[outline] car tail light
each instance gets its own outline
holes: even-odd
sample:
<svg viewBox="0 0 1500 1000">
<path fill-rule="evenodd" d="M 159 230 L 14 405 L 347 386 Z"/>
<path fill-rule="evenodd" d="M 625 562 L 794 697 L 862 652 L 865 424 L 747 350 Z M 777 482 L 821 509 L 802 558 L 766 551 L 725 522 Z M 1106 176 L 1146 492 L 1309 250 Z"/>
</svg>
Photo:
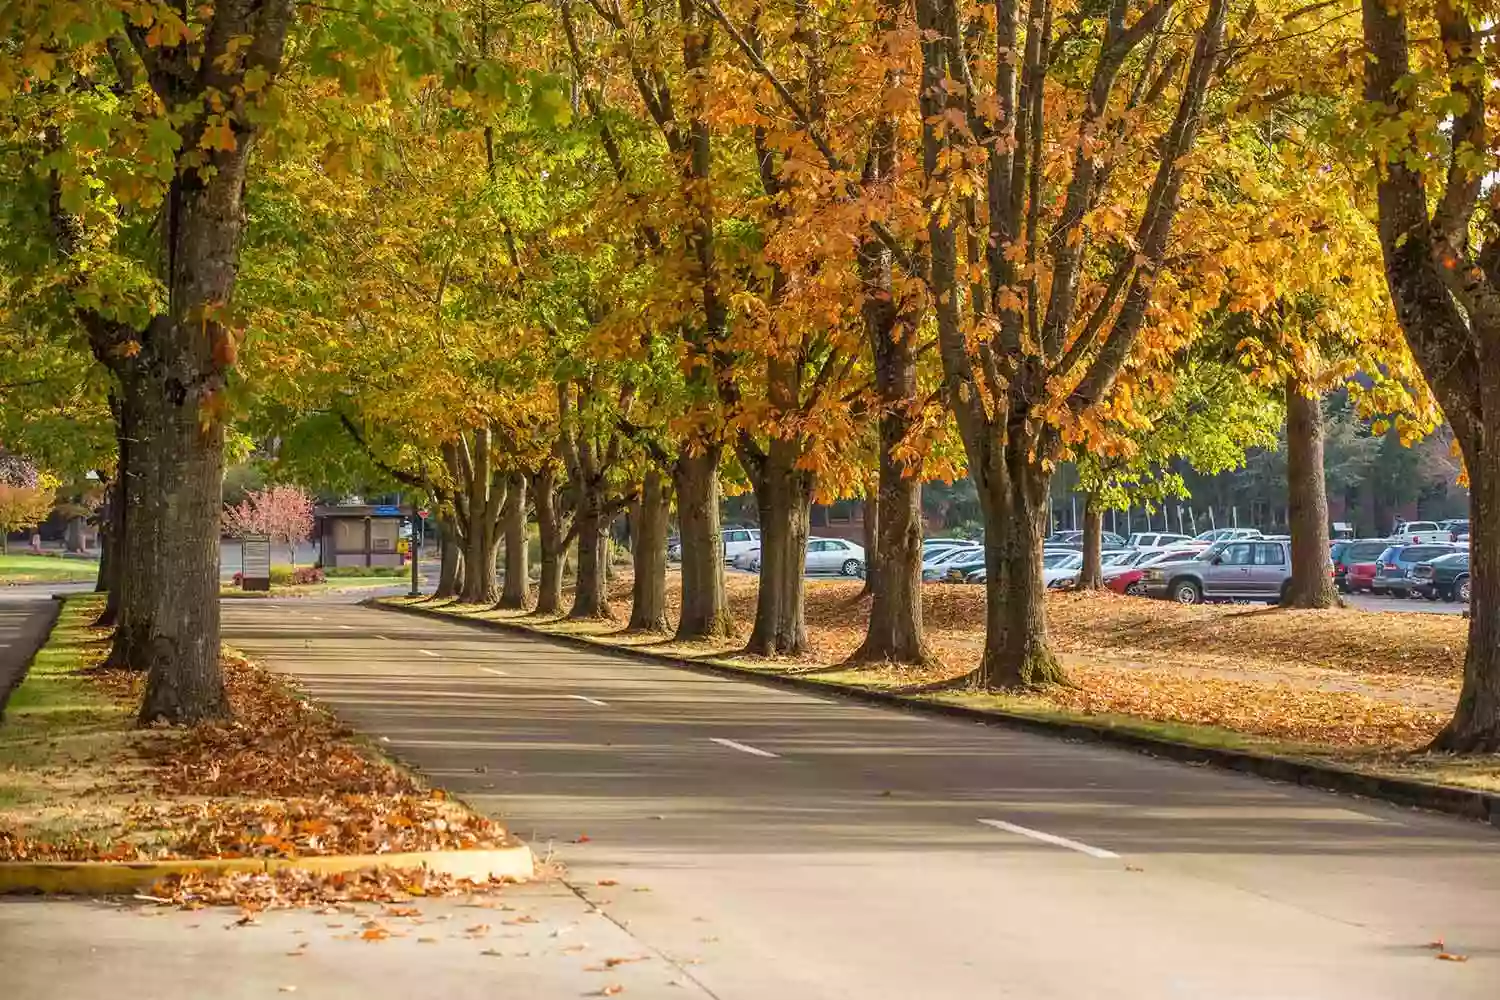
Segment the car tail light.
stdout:
<svg viewBox="0 0 1500 1000">
<path fill-rule="evenodd" d="M 1388 570 L 1399 570 L 1399 565 L 1394 562 L 1384 562 L 1384 568 Z"/>
</svg>

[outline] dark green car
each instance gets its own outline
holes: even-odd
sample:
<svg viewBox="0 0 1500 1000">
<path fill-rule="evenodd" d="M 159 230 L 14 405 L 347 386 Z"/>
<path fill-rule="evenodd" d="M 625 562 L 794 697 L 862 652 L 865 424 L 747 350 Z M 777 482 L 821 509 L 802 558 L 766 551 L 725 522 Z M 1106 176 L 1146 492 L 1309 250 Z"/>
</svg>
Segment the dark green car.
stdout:
<svg viewBox="0 0 1500 1000">
<path fill-rule="evenodd" d="M 1437 557 L 1419 564 L 1411 569 L 1409 573 L 1412 591 L 1431 600 L 1443 600 L 1467 603 L 1470 599 L 1470 573 L 1468 552 L 1456 552 Z"/>
</svg>

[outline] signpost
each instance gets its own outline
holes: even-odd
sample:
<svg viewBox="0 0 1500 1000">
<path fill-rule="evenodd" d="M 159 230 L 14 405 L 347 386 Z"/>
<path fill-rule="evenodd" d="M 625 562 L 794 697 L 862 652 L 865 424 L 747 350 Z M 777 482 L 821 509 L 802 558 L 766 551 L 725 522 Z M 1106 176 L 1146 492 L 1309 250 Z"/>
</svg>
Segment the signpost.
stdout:
<svg viewBox="0 0 1500 1000">
<path fill-rule="evenodd" d="M 270 540 L 267 536 L 248 536 L 241 539 L 241 588 L 245 591 L 270 591 L 270 567 L 271 563 Z"/>
</svg>

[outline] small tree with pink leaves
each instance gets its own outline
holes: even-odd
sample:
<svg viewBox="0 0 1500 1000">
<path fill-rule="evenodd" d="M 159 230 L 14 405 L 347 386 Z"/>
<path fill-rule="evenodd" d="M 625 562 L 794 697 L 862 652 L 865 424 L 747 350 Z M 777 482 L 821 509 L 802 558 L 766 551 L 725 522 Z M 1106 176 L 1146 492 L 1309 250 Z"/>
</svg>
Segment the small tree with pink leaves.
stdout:
<svg viewBox="0 0 1500 1000">
<path fill-rule="evenodd" d="M 223 517 L 224 530 L 229 536 L 242 539 L 252 535 L 264 535 L 274 544 L 279 542 L 287 545 L 294 565 L 297 545 L 310 537 L 314 527 L 314 498 L 298 486 L 277 485 L 262 490 L 248 492 L 244 501 L 237 505 L 226 505 Z"/>
</svg>

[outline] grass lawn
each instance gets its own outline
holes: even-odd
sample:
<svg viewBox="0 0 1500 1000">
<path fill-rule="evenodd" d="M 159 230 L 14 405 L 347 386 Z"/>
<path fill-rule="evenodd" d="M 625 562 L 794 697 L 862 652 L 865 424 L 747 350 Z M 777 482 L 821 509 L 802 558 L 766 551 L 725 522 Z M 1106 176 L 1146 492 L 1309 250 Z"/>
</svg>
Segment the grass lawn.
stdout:
<svg viewBox="0 0 1500 1000">
<path fill-rule="evenodd" d="M 811 650 L 804 657 L 767 659 L 739 654 L 755 608 L 755 577 L 732 576 L 727 583 L 730 608 L 742 635 L 712 644 L 681 644 L 663 636 L 624 633 L 631 598 L 628 574 L 610 584 L 611 619 L 576 621 L 449 604 L 435 610 L 519 624 L 544 633 L 578 635 L 606 645 L 631 646 L 765 674 L 797 674 L 822 683 L 890 692 L 1045 720 L 1079 722 L 1191 744 L 1318 760 L 1367 771 L 1493 791 L 1500 790 L 1500 755 L 1467 759 L 1418 753 L 1452 713 L 1460 683 L 1467 623 L 1456 616 L 1371 613 L 1348 609 L 1309 611 L 1230 605 L 1183 607 L 1170 602 L 1110 595 L 1052 594 L 1047 603 L 1051 639 L 1071 683 L 1025 694 L 998 694 L 957 689 L 923 695 L 913 690 L 960 677 L 975 666 L 983 647 L 984 589 L 975 586 L 937 585 L 923 587 L 924 620 L 933 661 L 925 666 L 886 664 L 849 666 L 845 662 L 862 640 L 870 604 L 856 582 L 808 581 L 805 607 Z M 674 573 L 668 583 L 668 617 L 676 611 L 680 578 Z"/>
<path fill-rule="evenodd" d="M 273 584 L 269 591 L 244 591 L 237 587 L 226 585 L 221 587 L 220 595 L 225 598 L 244 599 L 308 596 L 341 592 L 396 587 L 410 588 L 409 577 L 338 577 L 320 583 L 297 585 L 285 585 Z"/>
<path fill-rule="evenodd" d="M 98 566 L 95 560 L 21 554 L 0 555 L 0 586 L 25 584 L 93 581 L 97 578 Z"/>
</svg>

